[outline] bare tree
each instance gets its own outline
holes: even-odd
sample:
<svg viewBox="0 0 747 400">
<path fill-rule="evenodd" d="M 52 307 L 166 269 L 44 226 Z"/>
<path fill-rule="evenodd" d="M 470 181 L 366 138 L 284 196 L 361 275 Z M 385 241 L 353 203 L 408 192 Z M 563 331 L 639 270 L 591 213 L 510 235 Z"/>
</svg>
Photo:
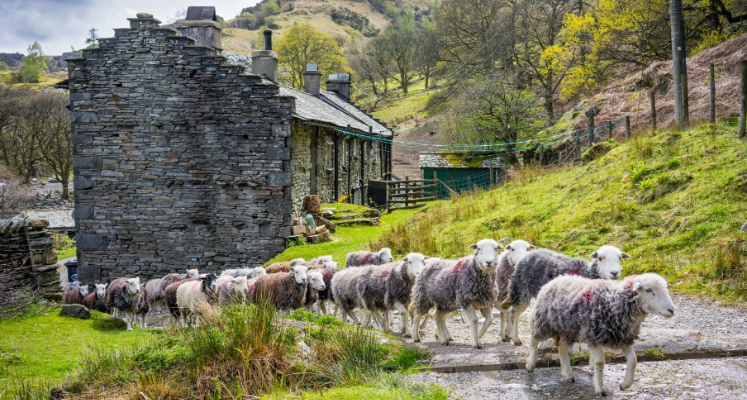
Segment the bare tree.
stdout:
<svg viewBox="0 0 747 400">
<path fill-rule="evenodd" d="M 414 57 L 416 41 L 414 29 L 401 26 L 391 26 L 386 29 L 382 36 L 385 44 L 386 51 L 389 53 L 394 71 L 393 77 L 401 86 L 404 94 L 408 94 L 408 88 L 410 83 L 415 76 L 416 72 L 414 68 Z"/>
<path fill-rule="evenodd" d="M 433 29 L 426 29 L 418 33 L 416 40 L 414 55 L 414 66 L 419 74 L 425 81 L 425 89 L 428 89 L 430 79 L 436 71 L 439 59 L 440 47 L 438 32 Z"/>
<path fill-rule="evenodd" d="M 62 93 L 50 93 L 41 95 L 35 99 L 33 107 L 39 108 L 40 115 L 46 115 L 45 122 L 43 129 L 37 132 L 39 148 L 41 156 L 41 162 L 52 169 L 62 186 L 62 199 L 70 199 L 68 188 L 72 171 L 72 144 L 70 114 L 66 107 L 69 103 L 69 97 Z"/>
<path fill-rule="evenodd" d="M 5 219 L 14 217 L 26 207 L 32 196 L 30 188 L 26 185 L 19 183 L 20 179 L 5 166 L 0 164 L 0 219 Z"/>
</svg>

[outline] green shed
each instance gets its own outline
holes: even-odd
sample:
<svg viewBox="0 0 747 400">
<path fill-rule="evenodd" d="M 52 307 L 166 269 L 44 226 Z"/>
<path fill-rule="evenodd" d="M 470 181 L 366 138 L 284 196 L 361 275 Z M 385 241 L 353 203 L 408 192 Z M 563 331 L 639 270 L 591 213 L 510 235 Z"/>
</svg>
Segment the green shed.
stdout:
<svg viewBox="0 0 747 400">
<path fill-rule="evenodd" d="M 461 155 L 446 153 L 420 153 L 419 164 L 422 179 L 437 179 L 438 187 L 438 198 L 449 198 L 452 192 L 460 193 L 466 190 L 470 190 L 478 187 L 486 189 L 500 185 L 504 181 L 506 173 L 506 165 L 500 157 L 493 155 L 467 158 Z"/>
</svg>

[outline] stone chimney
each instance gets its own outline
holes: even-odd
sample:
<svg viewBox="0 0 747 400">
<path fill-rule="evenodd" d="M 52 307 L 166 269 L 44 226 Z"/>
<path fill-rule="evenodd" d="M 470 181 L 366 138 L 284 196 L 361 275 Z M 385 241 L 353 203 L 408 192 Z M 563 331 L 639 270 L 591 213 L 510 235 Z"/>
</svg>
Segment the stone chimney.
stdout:
<svg viewBox="0 0 747 400">
<path fill-rule="evenodd" d="M 213 49 L 215 54 L 220 54 L 223 49 L 221 41 L 221 28 L 218 22 L 215 7 L 198 7 L 192 6 L 188 8 L 186 19 L 178 22 L 176 27 L 180 36 L 185 36 L 196 40 L 196 45 L 205 46 Z"/>
<path fill-rule="evenodd" d="M 346 99 L 350 101 L 350 87 L 351 89 L 350 74 L 348 73 L 339 73 L 335 74 L 330 74 L 327 82 L 326 83 L 327 90 L 334 92 Z"/>
<path fill-rule="evenodd" d="M 318 64 L 307 64 L 306 69 L 303 74 L 304 84 L 304 91 L 308 93 L 313 95 L 317 95 L 320 93 L 321 85 L 321 77 L 322 75 L 320 71 L 318 71 Z"/>
<path fill-rule="evenodd" d="M 265 46 L 264 50 L 256 50 L 251 54 L 252 60 L 252 71 L 254 74 L 263 76 L 274 82 L 278 65 L 278 56 L 272 49 L 272 30 L 264 30 L 264 40 Z"/>
</svg>

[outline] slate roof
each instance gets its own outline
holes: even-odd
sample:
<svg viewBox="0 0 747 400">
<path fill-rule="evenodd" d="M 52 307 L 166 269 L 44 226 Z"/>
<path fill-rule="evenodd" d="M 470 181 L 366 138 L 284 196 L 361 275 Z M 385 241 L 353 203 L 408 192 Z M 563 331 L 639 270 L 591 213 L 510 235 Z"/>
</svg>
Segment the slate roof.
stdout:
<svg viewBox="0 0 747 400">
<path fill-rule="evenodd" d="M 314 122 L 345 130 L 349 124 L 351 129 L 363 134 L 368 134 L 370 126 L 373 133 L 382 135 L 386 137 L 391 137 L 393 133 L 389 128 L 380 123 L 348 101 L 335 93 L 322 90 L 320 95 L 316 96 L 287 86 L 280 85 L 279 95 L 295 98 L 295 110 L 293 117 L 308 122 Z"/>
<path fill-rule="evenodd" d="M 447 158 L 444 154 L 438 153 L 421 153 L 419 156 L 419 168 L 490 168 L 491 166 L 495 168 L 501 168 L 505 167 L 503 161 L 497 156 L 488 156 L 478 157 L 483 159 L 481 160 L 466 160 L 457 155 L 451 155 Z"/>
</svg>

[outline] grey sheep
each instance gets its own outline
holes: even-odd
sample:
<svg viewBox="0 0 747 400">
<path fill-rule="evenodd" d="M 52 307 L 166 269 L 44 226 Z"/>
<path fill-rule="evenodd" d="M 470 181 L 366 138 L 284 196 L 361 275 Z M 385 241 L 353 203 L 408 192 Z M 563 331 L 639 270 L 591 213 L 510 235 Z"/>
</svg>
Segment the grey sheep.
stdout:
<svg viewBox="0 0 747 400">
<path fill-rule="evenodd" d="M 188 279 L 195 279 L 199 277 L 199 273 L 197 269 L 186 269 L 187 273 L 185 274 L 171 273 L 164 276 L 161 280 L 161 291 L 164 292 L 166 287 L 175 282 L 182 281 Z"/>
<path fill-rule="evenodd" d="M 380 265 L 392 262 L 393 260 L 392 253 L 390 248 L 383 248 L 376 252 L 366 251 L 360 251 L 348 253 L 346 256 L 346 268 L 370 265 Z"/>
<path fill-rule="evenodd" d="M 145 289 L 149 293 L 154 304 L 163 301 L 164 299 L 163 289 L 161 285 L 162 281 L 162 278 L 158 278 L 156 279 L 152 279 L 146 282 Z"/>
<path fill-rule="evenodd" d="M 280 273 L 270 274 L 257 278 L 253 285 L 250 285 L 250 298 L 253 303 L 268 301 L 274 305 L 277 309 L 284 310 L 294 310 L 304 307 L 307 284 L 307 268 L 303 265 L 295 265 L 290 267 L 290 271 L 286 273 Z"/>
<path fill-rule="evenodd" d="M 387 310 L 398 310 L 402 317 L 400 333 L 406 337 L 410 337 L 407 331 L 408 321 L 408 317 L 410 317 L 409 307 L 411 302 L 412 290 L 416 279 L 422 271 L 427 257 L 420 253 L 409 253 L 402 262 L 395 267 L 386 282 L 386 291 L 384 299 L 384 305 Z"/>
<path fill-rule="evenodd" d="M 343 322 L 347 322 L 348 315 L 356 326 L 360 324 L 353 310 L 361 306 L 357 288 L 357 281 L 359 277 L 367 271 L 367 268 L 348 268 L 341 270 L 334 275 L 331 281 L 331 294 L 336 307 L 335 312 L 336 316 L 339 310 L 342 314 L 341 318 Z"/>
<path fill-rule="evenodd" d="M 89 294 L 88 290 L 88 286 L 84 285 L 75 288 L 70 288 L 66 291 L 63 299 L 65 304 L 82 304 L 85 297 Z"/>
<path fill-rule="evenodd" d="M 428 314 L 431 308 L 436 307 L 436 336 L 443 345 L 448 345 L 450 338 L 446 325 L 446 319 L 450 313 L 461 308 L 465 313 L 470 324 L 471 344 L 472 348 L 481 348 L 479 341 L 492 323 L 492 306 L 495 300 L 495 276 L 498 256 L 497 251 L 501 247 L 495 240 L 484 239 L 468 247 L 474 250 L 474 254 L 456 261 L 436 259 L 427 261 L 424 269 L 416 279 L 412 294 L 412 302 L 414 306 L 414 316 L 412 324 L 413 342 L 420 342 L 420 334 L 418 326 L 422 317 Z M 478 324 L 477 309 L 486 319 L 478 333 Z"/>
<path fill-rule="evenodd" d="M 331 286 L 331 282 L 334 276 L 339 270 L 335 268 L 322 268 L 315 271 L 321 272 L 325 286 L 325 289 L 318 291 L 318 306 L 320 314 L 327 314 L 326 303 L 330 301 L 334 302 Z"/>
<path fill-rule="evenodd" d="M 245 268 L 231 269 L 225 270 L 221 273 L 221 277 L 225 276 L 238 277 L 244 277 L 248 280 L 256 278 L 260 276 L 266 275 L 265 269 L 261 267 L 255 267 L 253 268 Z"/>
<path fill-rule="evenodd" d="M 247 278 L 243 276 L 235 277 L 223 277 L 223 276 L 217 280 L 217 284 L 218 298 L 221 305 L 235 302 L 242 303 L 246 301 L 247 292 L 248 292 Z"/>
<path fill-rule="evenodd" d="M 322 273 L 318 270 L 309 271 L 307 275 L 307 289 L 305 297 L 304 306 L 306 311 L 313 312 L 313 306 L 319 299 L 319 292 L 325 290 L 326 287 Z M 319 306 L 319 310 L 321 313 L 321 303 Z"/>
<path fill-rule="evenodd" d="M 496 276 L 496 300 L 493 306 L 500 311 L 500 336 L 504 338 L 504 341 L 508 341 L 506 329 L 509 317 L 508 312 L 511 306 L 504 308 L 502 304 L 508 300 L 509 288 L 510 283 L 515 270 L 515 267 L 519 260 L 525 256 L 528 252 L 536 249 L 536 247 L 525 241 L 521 240 L 515 240 L 505 247 L 505 250 L 499 255 Z"/>
<path fill-rule="evenodd" d="M 321 256 L 314 258 L 313 258 L 308 262 L 311 264 L 323 264 L 327 262 L 333 262 L 333 258 L 330 254 L 325 256 Z"/>
<path fill-rule="evenodd" d="M 538 344 L 547 339 L 554 338 L 558 349 L 562 377 L 574 381 L 568 350 L 575 342 L 586 343 L 589 349 L 589 363 L 593 370 L 593 380 L 595 394 L 607 395 L 603 380 L 604 362 L 604 347 L 620 350 L 627 357 L 626 375 L 619 387 L 623 391 L 633 384 L 637 358 L 632 346 L 639 334 L 641 324 L 649 313 L 669 318 L 674 315 L 674 308 L 667 289 L 667 282 L 658 274 L 648 273 L 641 275 L 633 275 L 620 282 L 587 279 L 579 276 L 565 276 L 557 278 L 543 287 L 537 297 L 536 305 L 531 314 L 531 336 L 526 367 L 529 372 L 534 371 Z"/>
<path fill-rule="evenodd" d="M 590 279 L 619 279 L 622 269 L 621 260 L 631 258 L 628 254 L 613 246 L 603 246 L 591 254 L 592 262 L 582 258 L 573 258 L 566 255 L 545 249 L 540 249 L 529 253 L 518 262 L 510 284 L 509 299 L 501 304 L 502 308 L 509 308 L 509 321 L 505 331 L 510 334 L 515 345 L 521 345 L 521 341 L 518 336 L 518 324 L 519 316 L 530 306 L 531 299 L 535 297 L 543 286 L 557 277 L 565 275 L 576 275 Z M 504 336 L 504 342 L 510 339 Z"/>
<path fill-rule="evenodd" d="M 90 310 L 95 310 L 104 313 L 109 313 L 110 309 L 106 297 L 107 289 L 107 284 L 95 284 L 95 291 L 89 294 L 83 299 L 82 304 Z"/>
<path fill-rule="evenodd" d="M 124 313 L 127 324 L 127 330 L 130 332 L 138 317 L 141 328 L 147 328 L 146 318 L 150 308 L 151 299 L 147 291 L 142 289 L 139 278 L 135 278 L 119 278 L 114 280 L 109 286 L 107 293 L 107 301 L 111 309 L 116 313 L 120 311 Z"/>
</svg>

